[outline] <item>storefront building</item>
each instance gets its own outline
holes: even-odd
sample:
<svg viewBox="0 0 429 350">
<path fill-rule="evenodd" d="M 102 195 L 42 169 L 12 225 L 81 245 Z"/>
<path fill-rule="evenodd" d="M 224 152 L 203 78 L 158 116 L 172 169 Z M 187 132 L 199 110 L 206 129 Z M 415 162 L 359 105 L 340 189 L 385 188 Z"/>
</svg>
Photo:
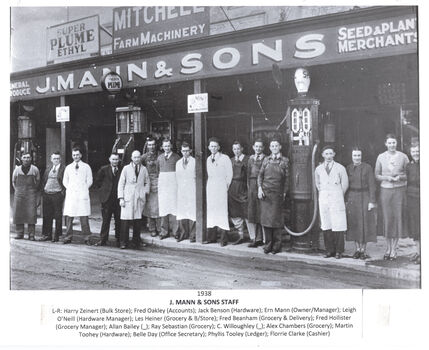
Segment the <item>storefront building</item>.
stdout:
<svg viewBox="0 0 429 350">
<path fill-rule="evenodd" d="M 205 35 L 203 26 L 189 22 L 189 31 L 195 34 L 193 39 L 160 43 L 156 41 L 180 35 L 172 29 L 154 37 L 142 35 L 133 41 L 125 23 L 113 35 L 113 55 L 96 56 L 11 74 L 11 151 L 19 140 L 17 118 L 24 115 L 31 118 L 35 131 L 33 139 L 38 154 L 37 165 L 44 169 L 53 150 L 61 150 L 67 162 L 71 161 L 70 150 L 75 143 L 84 147 L 84 158 L 96 172 L 106 162 L 117 137 L 116 108 L 121 107 L 141 107 L 142 121 L 139 148 L 149 133 L 157 138 L 170 137 L 177 149 L 183 141 L 191 142 L 197 162 L 197 204 L 199 221 L 197 238 L 200 242 L 204 237 L 204 202 L 205 160 L 207 156 L 207 140 L 214 135 L 220 139 L 223 152 L 232 156 L 231 145 L 237 139 L 244 145 L 245 153 L 250 154 L 253 140 L 260 137 L 266 141 L 275 136 L 282 140 L 284 153 L 289 155 L 289 123 L 284 121 L 291 100 L 298 95 L 293 81 L 296 68 L 304 67 L 308 70 L 311 80 L 308 96 L 319 101 L 313 142 L 333 143 L 337 150 L 337 160 L 344 165 L 351 163 L 351 148 L 356 145 L 363 147 L 365 160 L 373 165 L 378 154 L 384 151 L 384 135 L 389 132 L 397 134 L 401 140 L 399 148 L 406 152 L 412 137 L 418 137 L 418 104 L 417 7 L 373 7 L 278 23 L 233 32 Z M 187 96 L 203 92 L 208 93 L 208 113 L 188 113 Z M 103 89 L 101 80 L 110 72 L 116 72 L 122 79 L 122 90 L 114 95 Z M 56 107 L 69 106 L 70 121 L 59 123 L 56 118 Z M 152 44 L 142 48 L 138 47 L 143 41 Z"/>
</svg>

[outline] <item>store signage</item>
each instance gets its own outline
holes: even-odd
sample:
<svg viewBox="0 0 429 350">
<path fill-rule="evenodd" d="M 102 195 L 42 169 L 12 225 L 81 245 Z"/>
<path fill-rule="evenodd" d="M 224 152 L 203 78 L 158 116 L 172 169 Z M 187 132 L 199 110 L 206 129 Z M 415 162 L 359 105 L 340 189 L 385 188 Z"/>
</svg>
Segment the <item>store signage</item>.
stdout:
<svg viewBox="0 0 429 350">
<path fill-rule="evenodd" d="M 56 122 L 69 122 L 70 120 L 70 107 L 68 106 L 62 106 L 60 107 L 56 107 Z"/>
<path fill-rule="evenodd" d="M 112 94 L 116 94 L 120 92 L 123 86 L 123 82 L 121 76 L 115 72 L 109 72 L 103 76 L 101 80 L 101 87 L 105 90 Z"/>
<path fill-rule="evenodd" d="M 132 51 L 146 47 L 202 37 L 209 35 L 209 7 L 197 6 L 151 6 L 147 7 L 121 7 L 113 10 L 113 53 Z"/>
<path fill-rule="evenodd" d="M 201 113 L 208 112 L 208 94 L 206 93 L 203 93 L 199 94 L 194 94 L 188 95 L 187 99 L 188 109 L 188 113 Z"/>
<path fill-rule="evenodd" d="M 102 77 L 110 71 L 116 72 L 122 79 L 124 88 L 133 88 L 181 81 L 250 73 L 271 70 L 274 62 L 282 69 L 379 57 L 385 57 L 417 52 L 417 23 L 414 15 L 409 15 L 347 26 L 331 27 L 305 32 L 274 35 L 252 40 L 244 40 L 239 36 L 220 45 L 207 47 L 202 44 L 197 48 L 190 47 L 184 52 L 167 52 L 142 58 L 119 60 L 112 65 L 104 66 L 96 65 L 92 67 L 21 78 L 11 82 L 10 89 L 11 100 L 21 100 L 68 94 L 102 91 L 101 83 Z"/>
<path fill-rule="evenodd" d="M 97 14 L 96 16 L 89 17 L 58 25 L 47 28 L 47 63 L 52 64 L 80 59 L 99 55 L 100 48 L 99 41 L 99 18 Z"/>
</svg>

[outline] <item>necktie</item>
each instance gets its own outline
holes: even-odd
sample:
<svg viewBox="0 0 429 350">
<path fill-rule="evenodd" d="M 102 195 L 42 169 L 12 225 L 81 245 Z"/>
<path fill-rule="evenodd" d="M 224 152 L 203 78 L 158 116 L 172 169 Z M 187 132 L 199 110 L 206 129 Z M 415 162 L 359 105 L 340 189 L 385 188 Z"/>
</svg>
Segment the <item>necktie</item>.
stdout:
<svg viewBox="0 0 429 350">
<path fill-rule="evenodd" d="M 79 169 L 79 166 L 77 162 L 75 168 L 76 170 Z"/>
<path fill-rule="evenodd" d="M 135 166 L 135 170 L 136 180 L 138 178 L 139 172 L 139 166 L 137 165 Z"/>
<path fill-rule="evenodd" d="M 330 174 L 331 169 L 329 165 L 329 163 L 327 163 L 325 168 L 328 175 Z"/>
<path fill-rule="evenodd" d="M 114 167 L 113 170 L 113 175 L 116 176 L 117 172 L 117 167 Z"/>
<path fill-rule="evenodd" d="M 54 165 L 52 173 L 53 172 L 55 175 L 56 171 L 56 165 L 55 167 Z"/>
<path fill-rule="evenodd" d="M 213 154 L 212 159 L 212 163 L 216 162 L 215 161 L 215 156 Z"/>
<path fill-rule="evenodd" d="M 188 164 L 188 160 L 186 157 L 184 160 L 184 165 L 186 166 Z"/>
</svg>

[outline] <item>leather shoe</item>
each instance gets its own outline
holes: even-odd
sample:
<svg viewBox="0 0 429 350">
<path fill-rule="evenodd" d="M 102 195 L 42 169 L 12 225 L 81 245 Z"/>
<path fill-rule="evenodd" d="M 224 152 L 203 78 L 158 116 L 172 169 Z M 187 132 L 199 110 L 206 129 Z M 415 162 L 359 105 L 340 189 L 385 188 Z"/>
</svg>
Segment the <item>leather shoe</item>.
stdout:
<svg viewBox="0 0 429 350">
<path fill-rule="evenodd" d="M 217 241 L 211 240 L 205 240 L 207 241 L 203 241 L 202 244 L 208 244 L 217 243 Z"/>
<path fill-rule="evenodd" d="M 328 258 L 335 257 L 335 253 L 329 253 L 325 254 L 324 258 Z"/>
<path fill-rule="evenodd" d="M 248 247 L 253 248 L 255 248 L 259 246 L 263 246 L 263 242 L 261 241 L 254 241 L 250 243 L 249 242 Z"/>
<path fill-rule="evenodd" d="M 197 241 L 194 239 L 190 239 L 190 243 L 195 243 Z"/>
<path fill-rule="evenodd" d="M 23 236 L 19 235 L 17 236 L 16 236 L 13 238 L 17 240 L 24 239 L 24 236 L 22 235 Z"/>
<path fill-rule="evenodd" d="M 342 257 L 342 253 L 337 253 L 335 257 L 337 259 L 341 259 Z"/>
<path fill-rule="evenodd" d="M 120 249 L 126 249 L 126 245 L 122 245 L 124 244 L 120 245 Z"/>
<path fill-rule="evenodd" d="M 67 239 L 61 242 L 64 244 L 70 244 L 72 241 L 69 239 Z"/>
<path fill-rule="evenodd" d="M 270 250 L 264 249 L 264 253 L 267 254 L 268 254 L 272 251 Z"/>
<path fill-rule="evenodd" d="M 278 250 L 273 250 L 270 252 L 274 255 L 278 253 L 280 253 L 280 251 Z"/>
<path fill-rule="evenodd" d="M 28 241 L 35 241 L 35 237 L 34 236 L 30 236 L 28 239 L 30 240 Z"/>
<path fill-rule="evenodd" d="M 232 243 L 232 245 L 238 245 L 242 243 L 244 243 L 244 239 L 243 238 L 239 238 L 239 239 Z"/>
<path fill-rule="evenodd" d="M 53 238 L 51 241 L 52 243 L 59 242 L 59 239 L 57 238 Z"/>
<path fill-rule="evenodd" d="M 98 242 L 97 242 L 93 245 L 96 246 L 106 246 L 106 242 L 100 241 Z"/>
<path fill-rule="evenodd" d="M 353 259 L 357 259 L 361 258 L 361 252 L 360 251 L 356 251 L 352 257 Z"/>
<path fill-rule="evenodd" d="M 363 252 L 362 252 L 360 256 L 360 259 L 363 260 L 370 258 L 370 256 Z"/>
<path fill-rule="evenodd" d="M 42 236 L 42 237 L 37 240 L 40 241 L 44 241 L 53 240 L 52 237 L 44 236 Z"/>
<path fill-rule="evenodd" d="M 223 247 L 227 245 L 227 242 L 225 241 L 221 241 L 220 244 L 221 247 Z"/>
<path fill-rule="evenodd" d="M 154 231 L 151 233 L 151 237 L 155 237 L 159 234 L 155 231 Z"/>
<path fill-rule="evenodd" d="M 159 236 L 160 240 L 162 240 L 168 238 L 168 236 L 166 235 L 161 235 Z"/>
</svg>

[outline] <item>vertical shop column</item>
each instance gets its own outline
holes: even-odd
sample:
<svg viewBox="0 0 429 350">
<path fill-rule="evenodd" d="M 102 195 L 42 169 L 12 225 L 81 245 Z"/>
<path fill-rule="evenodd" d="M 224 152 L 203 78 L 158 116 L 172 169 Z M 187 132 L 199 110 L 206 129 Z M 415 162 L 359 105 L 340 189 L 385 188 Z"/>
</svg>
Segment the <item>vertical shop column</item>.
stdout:
<svg viewBox="0 0 429 350">
<path fill-rule="evenodd" d="M 194 113 L 195 141 L 196 176 L 196 239 L 199 244 L 206 240 L 206 192 L 205 183 L 206 163 L 205 150 L 204 150 L 206 142 L 205 138 L 206 122 L 206 117 L 205 113 Z M 203 92 L 203 82 L 200 80 L 194 80 L 194 94 L 198 94 Z"/>
<path fill-rule="evenodd" d="M 62 122 L 60 123 L 61 125 L 61 156 L 63 164 L 67 164 L 66 155 L 67 157 L 66 150 L 66 122 Z M 60 96 L 60 107 L 66 106 L 65 100 L 65 96 Z"/>
</svg>

